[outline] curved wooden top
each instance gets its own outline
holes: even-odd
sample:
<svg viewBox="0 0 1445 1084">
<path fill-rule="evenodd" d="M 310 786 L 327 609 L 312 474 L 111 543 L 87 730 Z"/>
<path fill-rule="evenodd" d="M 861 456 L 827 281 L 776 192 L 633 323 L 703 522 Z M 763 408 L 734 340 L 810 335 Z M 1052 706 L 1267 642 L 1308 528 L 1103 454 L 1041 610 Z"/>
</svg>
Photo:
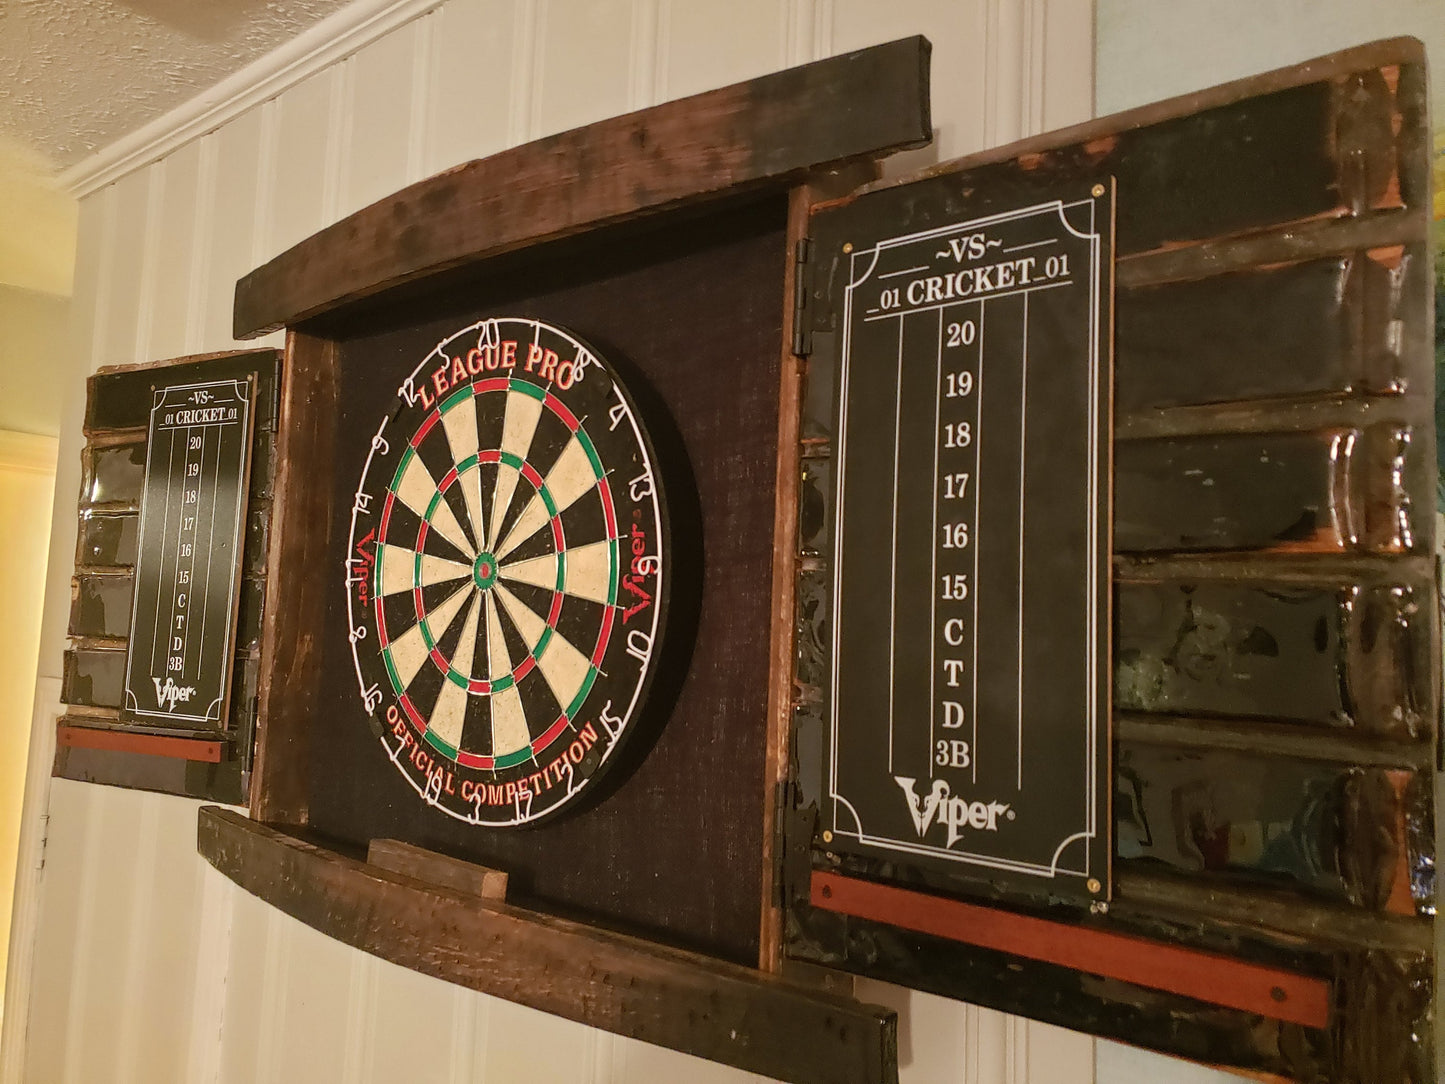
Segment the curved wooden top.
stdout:
<svg viewBox="0 0 1445 1084">
<path fill-rule="evenodd" d="M 519 248 L 726 193 L 788 184 L 810 170 L 926 144 L 930 139 L 928 39 L 916 35 L 587 125 L 462 165 L 401 190 L 316 233 L 239 280 L 232 319 L 236 338 L 249 338 L 314 317 L 412 279 Z"/>
<path fill-rule="evenodd" d="M 800 987 L 750 969 L 502 903 L 345 857 L 217 806 L 198 810 L 198 852 L 242 888 L 327 936 L 410 969 L 593 1026 L 761 1074 L 806 1084 L 897 1084 L 896 1013 L 819 990 Z"/>
</svg>

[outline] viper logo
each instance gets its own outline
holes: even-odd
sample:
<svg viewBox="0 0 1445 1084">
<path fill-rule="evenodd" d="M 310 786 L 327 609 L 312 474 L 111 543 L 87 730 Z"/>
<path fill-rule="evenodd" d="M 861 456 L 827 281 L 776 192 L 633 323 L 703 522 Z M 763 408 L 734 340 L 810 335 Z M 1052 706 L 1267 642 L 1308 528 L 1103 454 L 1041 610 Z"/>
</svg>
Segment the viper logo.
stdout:
<svg viewBox="0 0 1445 1084">
<path fill-rule="evenodd" d="M 920 837 L 925 837 L 937 812 L 940 802 L 949 796 L 949 787 L 945 780 L 937 779 L 933 781 L 932 790 L 921 800 L 915 792 L 915 778 L 894 777 L 897 784 L 902 788 L 908 804 L 910 814 Z"/>
<path fill-rule="evenodd" d="M 1009 805 L 996 802 L 985 804 L 979 801 L 970 802 L 963 798 L 951 795 L 947 781 L 935 779 L 927 796 L 920 798 L 915 789 L 916 779 L 904 777 L 893 777 L 904 793 L 912 820 L 920 838 L 925 838 L 935 819 L 948 826 L 947 848 L 953 848 L 966 828 L 996 832 L 1000 814 L 1011 820 L 1015 818 Z"/>
<path fill-rule="evenodd" d="M 158 707 L 162 707 L 169 711 L 173 711 L 176 704 L 186 702 L 197 692 L 194 686 L 177 686 L 171 677 L 167 677 L 163 685 L 159 678 L 151 677 L 155 687 Z"/>
</svg>

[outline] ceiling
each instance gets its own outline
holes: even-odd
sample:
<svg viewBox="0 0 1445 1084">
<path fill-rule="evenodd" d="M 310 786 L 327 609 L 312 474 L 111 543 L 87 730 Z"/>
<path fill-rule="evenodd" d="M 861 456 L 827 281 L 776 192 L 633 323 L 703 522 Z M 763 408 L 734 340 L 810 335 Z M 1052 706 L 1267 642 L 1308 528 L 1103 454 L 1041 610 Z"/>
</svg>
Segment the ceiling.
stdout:
<svg viewBox="0 0 1445 1084">
<path fill-rule="evenodd" d="M 43 155 L 53 169 L 62 170 L 196 95 L 345 5 L 350 0 L 0 0 L 0 134 Z"/>
</svg>

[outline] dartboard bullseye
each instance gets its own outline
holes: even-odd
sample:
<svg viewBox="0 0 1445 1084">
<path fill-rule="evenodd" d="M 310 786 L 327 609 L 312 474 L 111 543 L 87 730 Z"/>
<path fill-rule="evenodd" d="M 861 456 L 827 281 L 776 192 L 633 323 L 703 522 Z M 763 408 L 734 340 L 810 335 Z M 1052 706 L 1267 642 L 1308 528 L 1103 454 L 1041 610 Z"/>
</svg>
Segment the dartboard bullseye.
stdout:
<svg viewBox="0 0 1445 1084">
<path fill-rule="evenodd" d="M 378 422 L 354 498 L 345 581 L 351 641 L 361 702 L 393 763 L 424 801 L 461 820 L 489 826 L 523 825 L 560 810 L 600 773 L 631 728 L 650 681 L 666 613 L 668 528 L 652 446 L 630 396 L 608 364 L 569 332 L 536 320 L 496 317 L 460 330 L 440 344 L 401 381 L 396 410 Z"/>
</svg>

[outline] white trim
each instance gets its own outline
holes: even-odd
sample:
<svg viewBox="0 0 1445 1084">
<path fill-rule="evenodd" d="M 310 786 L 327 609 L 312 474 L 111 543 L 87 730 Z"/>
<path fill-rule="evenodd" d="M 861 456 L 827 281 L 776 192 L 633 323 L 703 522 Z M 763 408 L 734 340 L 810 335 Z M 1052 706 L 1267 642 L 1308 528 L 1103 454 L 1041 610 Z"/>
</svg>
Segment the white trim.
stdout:
<svg viewBox="0 0 1445 1084">
<path fill-rule="evenodd" d="M 356 0 L 177 107 L 86 157 L 60 175 L 59 184 L 78 199 L 168 154 L 189 141 L 209 133 L 245 111 L 276 96 L 311 75 L 356 52 L 395 29 L 441 6 L 443 0 Z"/>
<path fill-rule="evenodd" d="M 4 1000 L 3 1024 L 0 1028 L 0 1083 L 21 1084 L 25 1076 L 31 987 L 41 902 L 42 873 L 49 815 L 48 810 L 57 721 L 62 712 L 60 678 L 40 676 L 36 683 L 18 848 Z"/>
</svg>

